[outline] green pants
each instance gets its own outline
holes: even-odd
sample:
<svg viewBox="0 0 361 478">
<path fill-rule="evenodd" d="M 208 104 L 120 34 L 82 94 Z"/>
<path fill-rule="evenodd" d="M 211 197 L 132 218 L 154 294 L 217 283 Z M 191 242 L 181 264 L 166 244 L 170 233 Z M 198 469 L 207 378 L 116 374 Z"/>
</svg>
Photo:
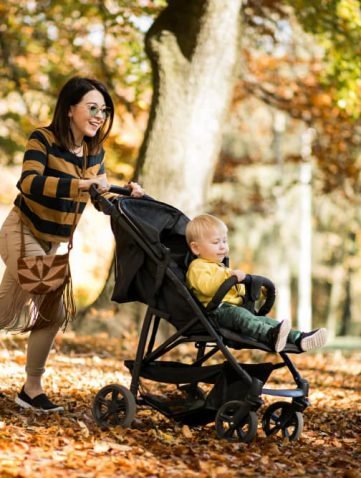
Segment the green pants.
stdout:
<svg viewBox="0 0 361 478">
<path fill-rule="evenodd" d="M 216 325 L 255 339 L 258 341 L 267 345 L 272 345 L 271 336 L 271 330 L 280 323 L 273 319 L 265 316 L 259 316 L 255 315 L 243 307 L 234 305 L 227 303 L 222 303 L 212 314 L 211 316 Z M 288 336 L 287 343 L 295 344 L 300 335 L 300 331 L 296 330 L 291 330 Z"/>
</svg>

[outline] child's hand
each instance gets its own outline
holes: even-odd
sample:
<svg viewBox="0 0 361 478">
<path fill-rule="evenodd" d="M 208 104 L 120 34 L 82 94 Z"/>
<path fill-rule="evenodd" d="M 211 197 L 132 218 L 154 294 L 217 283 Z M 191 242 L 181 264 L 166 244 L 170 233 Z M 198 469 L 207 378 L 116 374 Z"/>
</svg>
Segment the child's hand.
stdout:
<svg viewBox="0 0 361 478">
<path fill-rule="evenodd" d="M 236 276 L 238 281 L 238 282 L 242 282 L 245 279 L 246 275 L 247 274 L 240 270 L 231 270 L 230 272 L 232 276 Z"/>
</svg>

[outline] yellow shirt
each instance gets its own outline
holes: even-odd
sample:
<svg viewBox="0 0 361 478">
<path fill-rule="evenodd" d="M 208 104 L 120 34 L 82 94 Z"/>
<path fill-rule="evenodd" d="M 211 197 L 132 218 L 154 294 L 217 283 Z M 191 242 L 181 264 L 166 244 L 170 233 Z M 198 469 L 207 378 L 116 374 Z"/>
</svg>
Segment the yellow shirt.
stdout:
<svg viewBox="0 0 361 478">
<path fill-rule="evenodd" d="M 187 286 L 202 304 L 205 306 L 209 303 L 222 283 L 231 276 L 230 269 L 219 263 L 212 262 L 199 258 L 192 261 L 188 269 L 186 279 Z M 223 299 L 223 302 L 239 305 L 243 304 L 243 298 L 245 294 L 245 288 L 244 284 L 237 284 L 232 287 Z"/>
</svg>

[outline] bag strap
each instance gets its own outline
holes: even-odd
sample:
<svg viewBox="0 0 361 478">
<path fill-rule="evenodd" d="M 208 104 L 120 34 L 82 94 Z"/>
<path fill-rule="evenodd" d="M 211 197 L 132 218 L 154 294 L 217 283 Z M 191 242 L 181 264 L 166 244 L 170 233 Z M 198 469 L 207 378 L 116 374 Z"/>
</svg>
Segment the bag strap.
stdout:
<svg viewBox="0 0 361 478">
<path fill-rule="evenodd" d="M 68 254 L 70 251 L 73 247 L 73 235 L 75 230 L 77 217 L 80 207 L 80 201 L 77 201 L 76 209 L 75 210 L 73 224 L 72 224 L 70 237 L 68 243 Z"/>
<path fill-rule="evenodd" d="M 20 221 L 21 239 L 20 256 L 21 257 L 25 257 L 25 246 L 24 235 L 23 226 L 23 222 L 20 217 Z M 20 199 L 19 206 L 21 205 L 21 201 L 22 197 L 20 194 Z"/>
</svg>

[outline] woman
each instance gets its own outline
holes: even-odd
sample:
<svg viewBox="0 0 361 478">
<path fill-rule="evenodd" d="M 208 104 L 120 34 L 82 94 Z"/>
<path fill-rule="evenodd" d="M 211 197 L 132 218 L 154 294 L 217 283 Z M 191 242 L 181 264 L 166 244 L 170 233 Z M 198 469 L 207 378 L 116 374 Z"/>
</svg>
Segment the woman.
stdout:
<svg viewBox="0 0 361 478">
<path fill-rule="evenodd" d="M 32 408 L 45 411 L 60 411 L 64 408 L 51 402 L 43 391 L 41 378 L 45 370 L 45 365 L 56 334 L 67 318 L 63 297 L 56 297 L 56 306 L 51 316 L 45 320 L 41 309 L 51 299 L 32 295 L 22 289 L 17 278 L 17 260 L 20 255 L 21 236 L 24 241 L 27 256 L 34 255 L 55 254 L 60 243 L 69 241 L 89 198 L 88 188 L 94 183 L 102 194 L 109 189 L 105 171 L 103 143 L 110 133 L 114 116 L 114 105 L 106 87 L 97 80 L 75 76 L 65 84 L 58 97 L 52 122 L 48 127 L 36 129 L 30 136 L 25 151 L 21 176 L 17 185 L 20 192 L 16 198 L 14 204 L 0 231 L 0 253 L 6 267 L 0 287 L 0 328 L 8 330 L 31 331 L 28 339 L 25 383 L 15 400 L 22 408 Z M 143 196 L 142 188 L 136 183 L 130 182 L 131 196 Z M 32 307 L 25 307 L 30 303 Z"/>
</svg>

